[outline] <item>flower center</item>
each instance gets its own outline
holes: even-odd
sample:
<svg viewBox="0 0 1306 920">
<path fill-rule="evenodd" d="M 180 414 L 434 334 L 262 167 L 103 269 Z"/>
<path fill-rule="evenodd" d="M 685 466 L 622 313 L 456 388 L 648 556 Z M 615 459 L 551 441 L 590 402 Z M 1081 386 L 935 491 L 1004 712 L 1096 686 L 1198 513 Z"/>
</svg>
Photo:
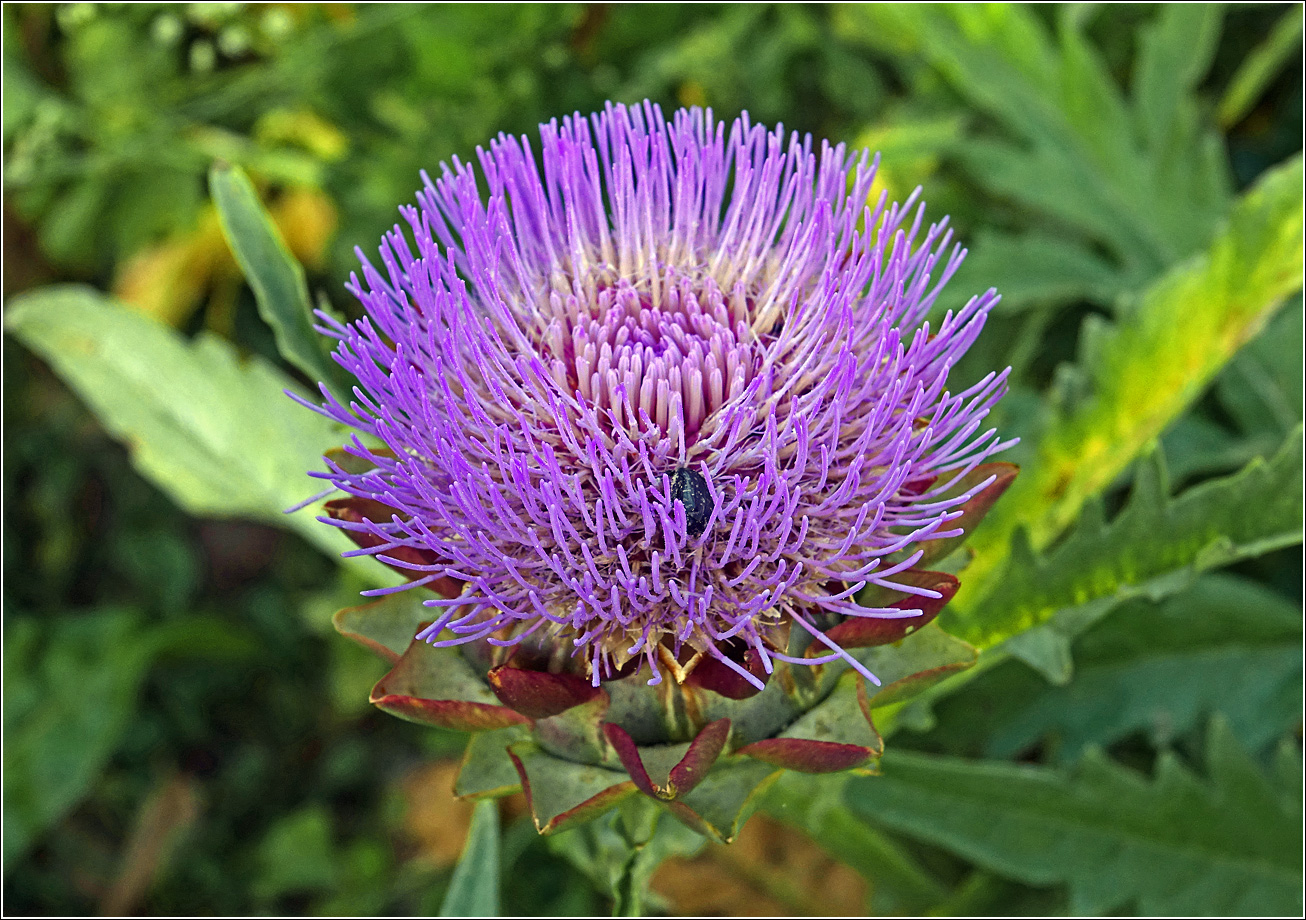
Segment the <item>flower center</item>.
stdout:
<svg viewBox="0 0 1306 920">
<path fill-rule="evenodd" d="M 722 406 L 744 393 L 762 360 L 763 341 L 751 331 L 750 300 L 740 286 L 728 297 L 710 275 L 692 276 L 667 266 L 655 276 L 633 282 L 601 268 L 570 284 L 569 289 L 551 291 L 540 306 L 547 322 L 537 343 L 556 381 L 581 397 L 633 440 L 673 437 L 679 428 L 690 445 Z"/>
</svg>

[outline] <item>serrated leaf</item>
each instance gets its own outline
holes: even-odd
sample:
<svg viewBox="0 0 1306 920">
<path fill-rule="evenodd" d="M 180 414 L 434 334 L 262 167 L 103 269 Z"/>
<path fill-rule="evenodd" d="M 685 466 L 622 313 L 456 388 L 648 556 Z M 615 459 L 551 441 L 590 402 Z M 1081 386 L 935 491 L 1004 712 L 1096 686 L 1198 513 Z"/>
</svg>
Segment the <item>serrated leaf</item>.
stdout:
<svg viewBox="0 0 1306 920">
<path fill-rule="evenodd" d="M 1165 469 L 1159 451 L 1139 468 L 1128 504 L 1109 524 L 1102 523 L 1100 507 L 1095 504 L 1066 539 L 1045 555 L 1036 555 L 1020 533 L 995 582 L 1000 586 L 961 613 L 945 610 L 941 618 L 955 617 L 947 628 L 983 649 L 1059 617 L 1058 632 L 1071 637 L 1126 598 L 1143 595 L 1158 599 L 1185 587 L 1201 572 L 1302 540 L 1302 430 L 1298 428 L 1269 462 L 1257 458 L 1234 475 L 1207 481 L 1170 499 Z"/>
<path fill-rule="evenodd" d="M 1255 752 L 1262 751 L 1301 718 L 1301 615 L 1299 606 L 1255 583 L 1225 575 L 1206 575 L 1188 590 L 1157 605 L 1140 598 L 1122 605 L 1074 643 L 1075 675 L 1066 687 L 1051 687 L 1039 676 L 1014 663 L 993 670 L 937 708 L 939 738 L 948 738 L 949 750 L 975 751 L 991 757 L 1013 757 L 1037 744 L 1062 763 L 1076 760 L 1087 745 L 1107 746 L 1135 733 L 1147 733 L 1158 746 L 1171 744 L 1217 712 L 1227 716 L 1241 745 Z"/>
<path fill-rule="evenodd" d="M 1245 757 L 1223 723 L 1216 722 L 1210 732 L 1207 759 L 1212 778 L 1201 782 L 1171 755 L 1162 755 L 1154 779 L 1147 779 L 1093 751 L 1073 773 L 1048 768 L 893 752 L 882 760 L 883 776 L 849 782 L 848 806 L 868 820 L 947 848 L 986 868 L 1033 885 L 1070 884 L 1072 914 L 1103 914 L 1134 905 L 1144 914 L 1254 916 L 1268 914 L 1301 914 L 1301 815 Z"/>
<path fill-rule="evenodd" d="M 1227 156 L 1220 136 L 1197 97 L 1197 87 L 1210 66 L 1223 12 L 1213 3 L 1164 6 L 1140 30 L 1131 91 L 1127 96 L 1086 34 L 1082 7 L 1062 7 L 1054 33 L 1034 10 L 1015 4 L 898 5 L 864 4 L 842 10 L 835 23 L 845 36 L 884 50 L 922 96 L 932 93 L 940 76 L 972 107 L 993 120 L 954 148 L 954 156 L 997 201 L 1019 205 L 1016 228 L 1033 224 L 1040 229 L 986 235 L 973 242 L 973 268 L 963 268 L 956 282 L 965 290 L 995 285 L 1004 295 L 1004 311 L 1087 298 L 1111 309 L 1118 293 L 1146 283 L 1168 265 L 1207 244 L 1226 210 L 1232 193 Z"/>
<path fill-rule="evenodd" d="M 498 803 L 488 799 L 478 803 L 474 809 L 466 843 L 439 912 L 440 917 L 495 917 L 499 915 L 499 826 Z"/>
<path fill-rule="evenodd" d="M 248 518 L 297 531 L 333 558 L 353 546 L 343 535 L 315 520 L 312 508 L 285 515 L 282 510 L 299 502 L 315 488 L 306 471 L 321 464 L 323 453 L 343 440 L 335 424 L 293 403 L 283 391 L 294 386 L 283 374 L 255 357 L 242 361 L 228 342 L 205 334 L 189 342 L 170 328 L 85 286 L 61 286 L 41 289 L 15 298 L 6 308 L 5 327 L 45 360 L 85 400 L 109 432 L 127 443 L 136 467 L 187 512 L 203 516 Z M 358 568 L 374 581 L 389 580 L 377 563 L 368 559 Z"/>
<path fill-rule="evenodd" d="M 1239 203 L 1227 227 L 1206 254 L 1178 267 L 1151 286 L 1114 326 L 1098 321 L 1085 327 L 1082 364 L 1089 381 L 1088 396 L 1058 410 L 1046 425 L 1034 457 L 970 543 L 978 556 L 967 573 L 967 588 L 960 600 L 971 605 L 997 587 L 992 577 L 1016 528 L 1024 523 L 1035 548 L 1043 548 L 1077 516 L 1088 498 L 1101 492 L 1154 439 L 1199 396 L 1221 367 L 1266 323 L 1286 297 L 1302 286 L 1302 159 L 1298 157 L 1267 174 Z"/>
<path fill-rule="evenodd" d="M 1182 139 L 1183 121 L 1192 119 L 1193 113 L 1184 111 L 1193 107 L 1191 95 L 1210 67 L 1219 39 L 1223 11 L 1215 4 L 1176 5 L 1159 8 L 1155 19 L 1142 27 L 1131 92 L 1140 133 L 1148 149 L 1160 152 Z"/>
<path fill-rule="evenodd" d="M 273 331 L 279 352 L 284 358 L 314 381 L 330 383 L 337 394 L 348 394 L 351 385 L 347 375 L 329 356 L 331 340 L 315 331 L 313 311 L 302 266 L 296 261 L 264 208 L 250 180 L 239 167 L 219 163 L 209 171 L 209 187 L 225 236 L 235 258 L 254 291 L 260 315 Z"/>
<path fill-rule="evenodd" d="M 1056 36 L 1047 33 L 1038 16 L 1022 6 L 939 6 L 890 15 L 874 9 L 849 18 L 854 36 L 871 40 L 871 33 L 902 32 L 910 37 L 894 42 L 877 33 L 874 42 L 916 46 L 913 55 L 903 55 L 902 67 L 912 69 L 921 55 L 966 99 L 996 119 L 1017 141 L 970 143 L 958 148 L 963 159 L 992 191 L 1061 221 L 1105 246 L 1122 266 L 1149 266 L 1152 272 L 1203 244 L 1223 210 L 1228 194 L 1222 161 L 1208 163 L 1210 143 L 1219 139 L 1210 125 L 1202 124 L 1192 91 L 1207 68 L 1219 30 L 1220 10 L 1206 4 L 1162 11 L 1142 30 L 1132 98 L 1126 99 L 1073 15 L 1062 17 Z"/>
</svg>

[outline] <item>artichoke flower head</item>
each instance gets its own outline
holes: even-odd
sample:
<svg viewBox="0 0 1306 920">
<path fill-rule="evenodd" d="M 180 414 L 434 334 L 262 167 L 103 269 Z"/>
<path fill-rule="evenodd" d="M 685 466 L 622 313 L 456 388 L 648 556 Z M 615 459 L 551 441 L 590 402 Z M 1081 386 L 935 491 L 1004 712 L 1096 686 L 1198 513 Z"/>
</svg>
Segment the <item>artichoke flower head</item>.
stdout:
<svg viewBox="0 0 1306 920">
<path fill-rule="evenodd" d="M 542 124 L 538 142 L 501 135 L 470 164 L 454 158 L 425 187 L 349 286 L 366 314 L 348 325 L 322 315 L 322 331 L 338 340 L 334 358 L 358 380 L 351 395 L 323 390 L 318 411 L 358 432 L 314 474 L 339 492 L 322 518 L 406 579 L 369 604 L 339 612 L 336 627 L 394 662 L 371 701 L 403 719 L 473 732 L 456 792 L 477 798 L 525 788 L 538 829 L 545 834 L 640 793 L 660 801 L 690 827 L 721 840 L 732 839 L 758 790 L 778 771 L 872 770 L 883 748 L 871 712 L 973 662 L 974 652 L 930 622 L 959 587 L 948 558 L 1010 482 L 1016 468 L 987 460 L 1007 445 L 981 423 L 1004 391 L 1006 372 L 990 374 L 960 393 L 946 389 L 949 371 L 978 335 L 998 295 L 991 289 L 932 325 L 925 317 L 964 255 L 944 221 L 927 226 L 915 195 L 900 205 L 870 198 L 877 164 L 866 155 L 751 123 L 746 113 L 729 125 L 694 107 L 667 118 L 648 102 Z"/>
</svg>

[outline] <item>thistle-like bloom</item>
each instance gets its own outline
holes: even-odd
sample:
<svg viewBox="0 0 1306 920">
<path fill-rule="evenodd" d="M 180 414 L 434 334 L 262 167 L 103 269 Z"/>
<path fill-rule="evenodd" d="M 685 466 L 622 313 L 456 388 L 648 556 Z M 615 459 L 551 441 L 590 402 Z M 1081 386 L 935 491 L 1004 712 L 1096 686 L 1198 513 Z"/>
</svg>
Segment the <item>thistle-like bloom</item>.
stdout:
<svg viewBox="0 0 1306 920">
<path fill-rule="evenodd" d="M 641 670 L 651 683 L 701 667 L 760 688 L 778 661 L 811 665 L 840 659 L 875 680 L 837 640 L 858 622 L 918 617 L 921 605 L 861 606 L 877 595 L 939 600 L 939 592 L 906 578 L 931 542 L 957 538 L 963 505 L 992 480 L 956 487 L 1003 444 L 980 424 L 1004 390 L 1005 374 L 991 374 L 960 393 L 947 390 L 949 371 L 975 339 L 998 296 L 991 289 L 932 326 L 925 317 L 964 254 L 943 222 L 925 227 L 923 205 L 869 200 L 876 166 L 866 156 L 738 119 L 729 127 L 701 109 L 679 110 L 670 122 L 647 103 L 541 125 L 538 155 L 527 139 L 501 135 L 477 156 L 481 172 L 456 159 L 430 180 L 380 247 L 380 268 L 367 260 L 349 287 L 367 309 L 361 320 L 324 329 L 339 339 L 335 358 L 359 380 L 350 402 L 327 392 L 322 412 L 362 433 L 322 478 L 379 513 L 333 515 L 363 549 L 409 575 L 407 587 L 438 586 L 424 638 L 438 646 L 482 641 L 550 656 L 594 684 Z"/>
</svg>

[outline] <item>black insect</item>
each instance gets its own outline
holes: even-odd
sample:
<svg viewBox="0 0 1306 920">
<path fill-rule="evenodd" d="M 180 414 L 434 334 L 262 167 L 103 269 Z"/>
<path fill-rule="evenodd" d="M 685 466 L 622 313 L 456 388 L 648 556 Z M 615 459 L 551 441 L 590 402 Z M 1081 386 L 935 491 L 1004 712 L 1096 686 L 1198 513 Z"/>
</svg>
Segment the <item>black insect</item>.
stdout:
<svg viewBox="0 0 1306 920">
<path fill-rule="evenodd" d="M 671 496 L 673 501 L 678 500 L 684 505 L 686 520 L 686 530 L 689 536 L 697 537 L 703 533 L 711 516 L 714 506 L 713 500 L 704 477 L 691 469 L 680 467 L 675 470 L 671 483 Z"/>
</svg>

